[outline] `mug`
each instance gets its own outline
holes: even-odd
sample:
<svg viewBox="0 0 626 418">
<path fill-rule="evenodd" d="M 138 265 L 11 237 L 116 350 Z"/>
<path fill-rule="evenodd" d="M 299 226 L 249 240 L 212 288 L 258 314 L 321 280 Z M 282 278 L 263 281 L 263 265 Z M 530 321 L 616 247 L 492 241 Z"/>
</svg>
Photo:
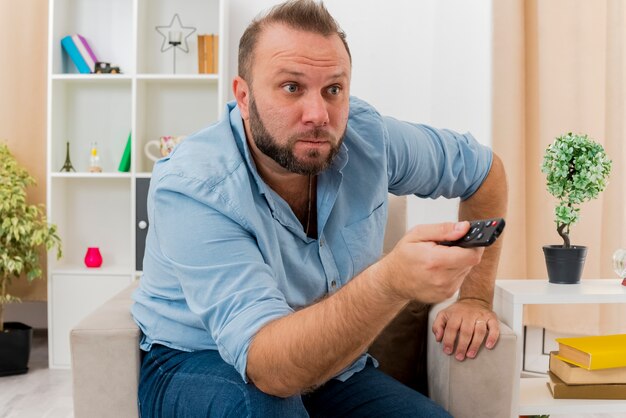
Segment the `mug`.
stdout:
<svg viewBox="0 0 626 418">
<path fill-rule="evenodd" d="M 186 136 L 162 136 L 157 140 L 152 140 L 147 142 L 144 147 L 144 152 L 147 157 L 152 161 L 156 161 L 161 158 L 168 156 L 176 145 L 182 141 Z"/>
</svg>

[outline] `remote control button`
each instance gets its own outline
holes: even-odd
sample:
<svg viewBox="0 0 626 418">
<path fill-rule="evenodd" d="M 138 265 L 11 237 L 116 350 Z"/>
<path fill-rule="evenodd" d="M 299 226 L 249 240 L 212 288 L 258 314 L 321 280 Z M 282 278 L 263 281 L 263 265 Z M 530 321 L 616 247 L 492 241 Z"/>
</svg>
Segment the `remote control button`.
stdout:
<svg viewBox="0 0 626 418">
<path fill-rule="evenodd" d="M 476 240 L 479 240 L 483 238 L 484 234 L 482 232 L 480 233 L 476 236 Z"/>
<path fill-rule="evenodd" d="M 484 225 L 483 221 L 478 221 L 471 224 L 471 228 L 470 229 L 478 228 L 482 229 Z"/>
</svg>

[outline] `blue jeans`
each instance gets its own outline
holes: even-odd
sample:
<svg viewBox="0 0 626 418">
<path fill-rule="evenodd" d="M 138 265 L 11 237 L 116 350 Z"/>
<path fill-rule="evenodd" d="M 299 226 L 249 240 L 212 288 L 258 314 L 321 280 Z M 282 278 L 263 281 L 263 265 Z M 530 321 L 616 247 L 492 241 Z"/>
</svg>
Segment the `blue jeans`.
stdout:
<svg viewBox="0 0 626 418">
<path fill-rule="evenodd" d="M 331 380 L 311 393 L 287 398 L 280 398 L 263 393 L 252 384 L 246 384 L 232 366 L 224 362 L 216 350 L 184 352 L 156 345 L 143 357 L 140 375 L 139 390 L 140 413 L 142 418 L 229 417 L 289 417 L 406 417 L 451 418 L 448 413 L 428 398 L 388 376 L 369 363 L 363 371 L 354 375 L 345 382 Z"/>
</svg>

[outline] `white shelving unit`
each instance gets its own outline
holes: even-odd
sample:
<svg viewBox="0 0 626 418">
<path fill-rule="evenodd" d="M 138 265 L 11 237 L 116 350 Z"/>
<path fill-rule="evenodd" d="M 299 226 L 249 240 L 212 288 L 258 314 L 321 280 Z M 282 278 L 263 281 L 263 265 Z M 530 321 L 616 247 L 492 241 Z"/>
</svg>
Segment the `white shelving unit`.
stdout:
<svg viewBox="0 0 626 418">
<path fill-rule="evenodd" d="M 514 384 L 514 395 L 511 416 L 550 414 L 573 414 L 626 413 L 626 401 L 620 400 L 553 399 L 546 384 L 547 377 L 522 377 L 523 314 L 525 305 L 562 304 L 591 304 L 626 303 L 626 286 L 622 286 L 619 279 L 583 279 L 580 283 L 567 285 L 550 283 L 546 280 L 497 280 L 494 298 L 494 309 L 499 318 L 517 334 L 517 370 L 520 377 Z"/>
<path fill-rule="evenodd" d="M 51 256 L 48 261 L 48 300 L 49 362 L 51 368 L 70 368 L 69 331 L 86 314 L 139 276 L 142 244 L 137 227 L 146 187 L 154 163 L 142 152 L 146 143 L 166 135 L 188 135 L 216 121 L 223 110 L 227 99 L 228 84 L 225 79 L 227 61 L 227 0 L 49 0 L 48 110 L 47 141 L 47 214 L 50 222 L 57 224 L 63 243 L 64 256 L 60 261 Z M 59 42 L 63 36 L 78 33 L 86 38 L 98 59 L 120 67 L 122 74 L 79 74 Z M 185 27 L 195 27 L 196 31 L 187 38 L 189 53 L 176 50 L 176 74 L 173 74 L 173 50 L 161 52 L 163 38 L 154 28 L 169 25 L 176 13 Z M 197 38 L 198 34 L 219 34 L 218 74 L 198 74 Z M 83 260 L 87 247 L 99 246 L 104 261 L 102 267 L 95 269 L 85 268 Z M 90 143 L 97 141 L 102 173 L 88 173 Z M 129 172 L 120 173 L 117 168 L 131 132 L 131 167 Z M 76 172 L 61 172 L 66 156 L 66 142 L 70 142 L 70 157 Z"/>
</svg>

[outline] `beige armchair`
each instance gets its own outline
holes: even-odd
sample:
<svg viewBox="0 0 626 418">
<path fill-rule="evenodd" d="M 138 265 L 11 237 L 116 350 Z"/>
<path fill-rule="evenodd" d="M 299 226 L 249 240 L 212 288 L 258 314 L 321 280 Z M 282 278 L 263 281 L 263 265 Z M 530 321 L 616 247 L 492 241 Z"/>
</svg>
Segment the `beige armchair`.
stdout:
<svg viewBox="0 0 626 418">
<path fill-rule="evenodd" d="M 398 379 L 422 391 L 428 391 L 429 396 L 445 408 L 455 417 L 490 418 L 511 416 L 511 405 L 516 359 L 516 337 L 512 330 L 500 322 L 501 338 L 493 350 L 482 349 L 475 359 L 460 362 L 444 354 L 430 331 L 436 314 L 448 301 L 429 309 L 426 305 L 410 304 L 387 328 L 372 346 L 371 351 L 381 362 L 381 368 Z M 130 315 L 131 295 L 137 282 L 101 306 L 85 318 L 72 330 L 70 335 L 72 359 L 75 418 L 122 417 L 138 417 L 137 395 L 140 355 L 138 344 L 140 332 Z M 390 249 L 404 232 L 406 215 L 405 198 L 391 198 L 386 237 L 385 248 Z"/>
</svg>

